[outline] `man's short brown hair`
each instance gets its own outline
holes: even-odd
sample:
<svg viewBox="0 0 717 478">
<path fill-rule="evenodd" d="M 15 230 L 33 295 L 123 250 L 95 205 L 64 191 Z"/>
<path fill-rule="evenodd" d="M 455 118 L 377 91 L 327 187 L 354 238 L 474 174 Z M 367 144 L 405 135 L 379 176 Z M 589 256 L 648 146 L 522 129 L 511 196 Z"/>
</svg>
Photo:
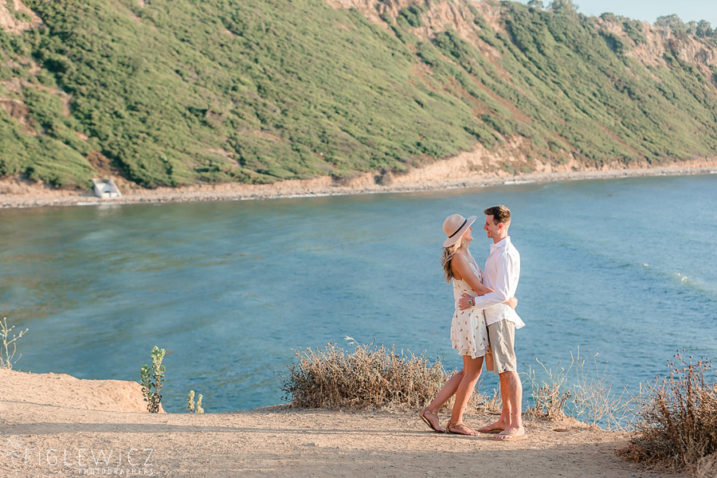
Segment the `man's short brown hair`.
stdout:
<svg viewBox="0 0 717 478">
<path fill-rule="evenodd" d="M 502 205 L 498 205 L 486 209 L 484 212 L 487 215 L 492 215 L 494 219 L 495 224 L 503 223 L 505 224 L 509 224 L 511 219 L 511 215 L 510 211 L 506 206 Z"/>
</svg>

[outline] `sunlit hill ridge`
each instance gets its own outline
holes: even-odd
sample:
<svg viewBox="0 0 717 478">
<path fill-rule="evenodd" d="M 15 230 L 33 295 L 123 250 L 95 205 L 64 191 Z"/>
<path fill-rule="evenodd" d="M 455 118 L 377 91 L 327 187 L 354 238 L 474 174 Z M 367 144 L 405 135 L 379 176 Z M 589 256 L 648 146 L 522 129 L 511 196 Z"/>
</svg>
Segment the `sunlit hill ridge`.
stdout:
<svg viewBox="0 0 717 478">
<path fill-rule="evenodd" d="M 262 183 L 330 175 L 339 183 L 363 172 L 400 174 L 411 168 L 479 147 L 507 160 L 475 165 L 476 171 L 499 168 L 512 172 L 534 172 L 550 164 L 583 167 L 645 165 L 712 156 L 717 148 L 717 33 L 705 22 L 684 24 L 675 17 L 664 17 L 654 26 L 614 15 L 583 16 L 566 0 L 541 8 L 510 2 L 451 0 L 317 0 L 232 2 L 172 0 L 67 1 L 16 0 L 0 4 L 0 177 L 16 176 L 60 187 L 87 188 L 91 177 L 113 175 L 146 187 L 221 182 Z"/>
</svg>

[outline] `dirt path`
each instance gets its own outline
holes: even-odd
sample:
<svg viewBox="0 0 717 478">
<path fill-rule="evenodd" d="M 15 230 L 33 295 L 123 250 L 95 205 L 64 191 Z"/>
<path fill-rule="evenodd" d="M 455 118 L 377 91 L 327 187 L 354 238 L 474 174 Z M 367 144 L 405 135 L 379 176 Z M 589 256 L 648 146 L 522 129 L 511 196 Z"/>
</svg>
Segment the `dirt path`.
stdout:
<svg viewBox="0 0 717 478">
<path fill-rule="evenodd" d="M 0 429 L 0 476 L 107 474 L 170 476 L 247 476 L 264 475 L 297 476 L 494 476 L 507 472 L 509 476 L 532 477 L 666 477 L 683 475 L 647 471 L 617 457 L 613 451 L 627 443 L 627 434 L 600 430 L 576 423 L 527 422 L 528 439 L 515 442 L 497 442 L 488 435 L 465 437 L 433 433 L 412 413 L 367 412 L 353 413 L 295 410 L 282 406 L 238 413 L 201 415 L 128 413 L 75 409 L 32 403 L 0 401 L 1 424 Z M 478 425 L 495 417 L 467 416 L 467 423 Z"/>
</svg>

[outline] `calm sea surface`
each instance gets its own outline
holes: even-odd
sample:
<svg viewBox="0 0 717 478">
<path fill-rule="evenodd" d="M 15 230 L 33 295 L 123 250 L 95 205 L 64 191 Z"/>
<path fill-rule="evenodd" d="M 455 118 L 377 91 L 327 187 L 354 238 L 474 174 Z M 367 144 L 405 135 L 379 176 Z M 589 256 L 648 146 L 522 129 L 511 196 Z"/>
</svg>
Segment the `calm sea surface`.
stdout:
<svg viewBox="0 0 717 478">
<path fill-rule="evenodd" d="M 168 349 L 164 405 L 170 411 L 182 411 L 190 388 L 202 394 L 208 412 L 247 409 L 284 402 L 280 385 L 296 350 L 335 342 L 348 348 L 346 335 L 361 343 L 373 342 L 441 358 L 447 368 L 459 367 L 460 358 L 451 348 L 449 336 L 453 289 L 443 281 L 440 263 L 443 218 L 452 212 L 480 215 L 485 207 L 504 202 L 513 210 L 512 239 L 523 257 L 518 311 L 528 325 L 517 333 L 519 367 L 536 367 L 536 357 L 549 366 L 567 365 L 579 345 L 582 356 L 596 353 L 616 387 L 634 387 L 663 373 L 675 350 L 717 359 L 717 175 L 573 182 L 432 193 L 285 200 L 16 210 L 0 210 L 0 314 L 29 331 L 20 344 L 21 357 L 15 368 L 23 371 L 68 373 L 80 378 L 137 380 L 154 344 Z M 484 262 L 490 244 L 478 226 L 470 249 L 480 265 Z M 491 392 L 496 382 L 491 376 L 480 383 L 483 391 Z"/>
</svg>

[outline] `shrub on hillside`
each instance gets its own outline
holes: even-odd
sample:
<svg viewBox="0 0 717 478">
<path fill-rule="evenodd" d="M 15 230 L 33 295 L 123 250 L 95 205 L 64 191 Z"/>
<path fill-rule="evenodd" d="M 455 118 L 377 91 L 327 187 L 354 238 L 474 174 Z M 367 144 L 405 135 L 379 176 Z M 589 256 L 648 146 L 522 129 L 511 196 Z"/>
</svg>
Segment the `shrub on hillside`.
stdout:
<svg viewBox="0 0 717 478">
<path fill-rule="evenodd" d="M 620 451 L 620 455 L 632 460 L 649 464 L 662 463 L 677 469 L 686 469 L 700 476 L 716 476 L 711 472 L 717 472 L 717 385 L 710 360 L 705 359 L 692 363 L 693 356 L 685 360 L 680 353 L 676 353 L 674 361 L 668 363 L 670 371 L 669 376 L 648 387 L 648 398 L 643 405 L 637 425 L 637 434 L 628 447 Z"/>
<path fill-rule="evenodd" d="M 398 353 L 383 346 L 357 345 L 352 353 L 329 343 L 325 348 L 318 350 L 307 349 L 296 353 L 298 361 L 289 367 L 290 372 L 282 388 L 293 407 L 306 408 L 350 408 L 354 409 L 387 407 L 405 409 L 416 409 L 426 405 L 436 394 L 449 377 L 439 360 L 431 365 L 425 357 L 406 352 Z M 470 407 L 485 407 L 486 399 L 474 393 Z"/>
</svg>

